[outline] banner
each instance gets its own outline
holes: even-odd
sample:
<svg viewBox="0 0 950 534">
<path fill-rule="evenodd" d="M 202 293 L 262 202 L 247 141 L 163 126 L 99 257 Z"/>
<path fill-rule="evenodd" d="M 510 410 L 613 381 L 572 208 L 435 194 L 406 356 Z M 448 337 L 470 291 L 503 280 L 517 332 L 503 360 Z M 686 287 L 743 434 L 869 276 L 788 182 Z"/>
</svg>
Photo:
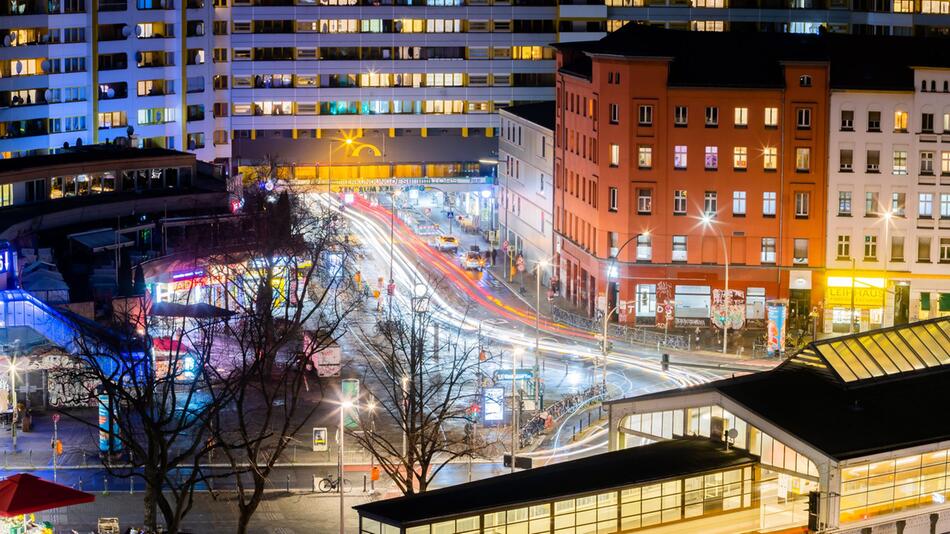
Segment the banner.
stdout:
<svg viewBox="0 0 950 534">
<path fill-rule="evenodd" d="M 767 352 L 769 356 L 776 356 L 784 352 L 786 332 L 787 303 L 780 301 L 767 302 L 767 321 L 766 336 Z"/>
<path fill-rule="evenodd" d="M 353 406 L 344 413 L 344 425 L 346 429 L 353 430 L 359 428 L 358 410 L 358 406 L 360 387 L 360 383 L 358 379 L 343 379 L 341 385 L 342 395 L 343 399 L 350 402 Z"/>
<path fill-rule="evenodd" d="M 495 388 L 486 388 L 483 393 L 483 407 L 482 411 L 484 424 L 491 426 L 501 423 L 504 419 L 504 405 L 505 389 L 497 387 Z"/>
</svg>

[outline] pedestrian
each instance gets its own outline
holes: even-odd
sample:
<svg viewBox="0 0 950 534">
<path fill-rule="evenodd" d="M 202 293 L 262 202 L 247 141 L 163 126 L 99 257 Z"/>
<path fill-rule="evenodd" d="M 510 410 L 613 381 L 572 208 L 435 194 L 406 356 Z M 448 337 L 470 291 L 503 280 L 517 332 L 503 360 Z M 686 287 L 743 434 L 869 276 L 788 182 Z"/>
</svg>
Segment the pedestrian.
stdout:
<svg viewBox="0 0 950 534">
<path fill-rule="evenodd" d="M 497 250 L 493 246 L 490 250 L 492 266 L 494 266 L 497 262 Z"/>
</svg>

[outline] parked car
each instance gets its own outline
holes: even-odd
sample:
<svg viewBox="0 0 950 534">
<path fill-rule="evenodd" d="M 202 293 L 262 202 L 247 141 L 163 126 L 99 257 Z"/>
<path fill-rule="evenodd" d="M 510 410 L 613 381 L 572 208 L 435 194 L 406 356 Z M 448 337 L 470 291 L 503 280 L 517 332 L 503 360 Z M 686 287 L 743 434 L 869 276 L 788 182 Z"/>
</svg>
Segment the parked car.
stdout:
<svg viewBox="0 0 950 534">
<path fill-rule="evenodd" d="M 459 241 L 455 236 L 447 235 L 442 235 L 437 238 L 435 242 L 435 247 L 442 252 L 447 252 L 458 253 Z"/>
</svg>

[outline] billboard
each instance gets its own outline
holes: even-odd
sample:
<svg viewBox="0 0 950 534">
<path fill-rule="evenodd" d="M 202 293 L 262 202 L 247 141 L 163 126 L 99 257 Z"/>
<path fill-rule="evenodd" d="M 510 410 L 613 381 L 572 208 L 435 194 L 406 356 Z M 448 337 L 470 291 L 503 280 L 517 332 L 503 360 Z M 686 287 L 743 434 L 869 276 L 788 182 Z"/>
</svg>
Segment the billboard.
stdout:
<svg viewBox="0 0 950 534">
<path fill-rule="evenodd" d="M 319 377 L 339 377 L 342 363 L 341 348 L 335 344 L 312 352 L 311 362 Z M 305 332 L 305 353 L 311 353 L 310 343 L 314 333 Z"/>
<path fill-rule="evenodd" d="M 483 422 L 486 426 L 501 424 L 505 420 L 504 409 L 504 405 L 505 389 L 500 387 L 492 387 L 483 390 L 482 408 Z"/>
<path fill-rule="evenodd" d="M 314 427 L 312 434 L 312 450 L 315 452 L 324 452 L 329 450 L 327 438 L 328 438 L 328 430 L 324 427 Z"/>
<path fill-rule="evenodd" d="M 111 453 L 118 452 L 121 448 L 119 444 L 117 436 L 119 431 L 118 425 L 111 413 L 111 399 L 107 394 L 97 396 L 99 435 L 99 447 L 100 453 Z"/>
<path fill-rule="evenodd" d="M 766 345 L 768 356 L 776 356 L 784 352 L 786 332 L 787 303 L 783 301 L 769 301 L 766 307 L 767 315 L 766 338 Z"/>
</svg>

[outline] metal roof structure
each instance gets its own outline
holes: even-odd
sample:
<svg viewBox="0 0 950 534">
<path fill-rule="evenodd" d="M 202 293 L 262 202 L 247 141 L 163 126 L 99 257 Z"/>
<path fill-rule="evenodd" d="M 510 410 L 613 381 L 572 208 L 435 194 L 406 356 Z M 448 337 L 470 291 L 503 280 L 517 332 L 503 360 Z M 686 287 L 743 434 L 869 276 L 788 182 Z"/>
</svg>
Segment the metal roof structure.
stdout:
<svg viewBox="0 0 950 534">
<path fill-rule="evenodd" d="M 847 384 L 880 378 L 891 377 L 915 371 L 944 366 L 950 363 L 950 317 L 943 317 L 821 341 L 813 342 L 783 365 L 805 365 L 830 371 L 837 380 Z"/>
</svg>

